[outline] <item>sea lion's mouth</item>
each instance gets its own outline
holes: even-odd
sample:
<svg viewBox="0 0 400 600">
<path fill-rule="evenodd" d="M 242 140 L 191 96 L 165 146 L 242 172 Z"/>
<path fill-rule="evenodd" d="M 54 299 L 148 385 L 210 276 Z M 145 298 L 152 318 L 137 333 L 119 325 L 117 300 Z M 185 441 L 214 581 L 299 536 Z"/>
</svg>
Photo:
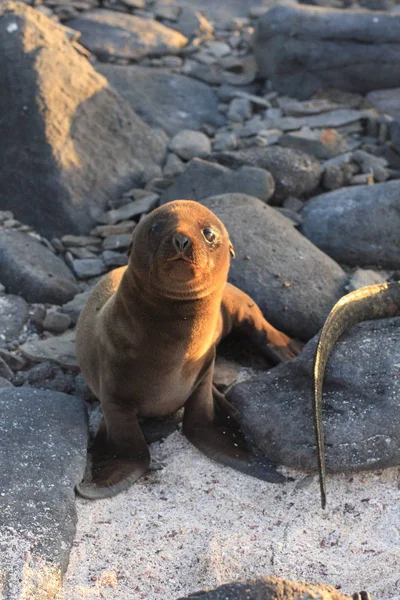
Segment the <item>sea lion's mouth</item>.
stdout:
<svg viewBox="0 0 400 600">
<path fill-rule="evenodd" d="M 188 257 L 184 255 L 179 255 L 169 258 L 166 259 L 166 262 L 171 262 L 184 261 L 190 263 L 188 264 L 193 264 L 193 261 Z"/>
</svg>

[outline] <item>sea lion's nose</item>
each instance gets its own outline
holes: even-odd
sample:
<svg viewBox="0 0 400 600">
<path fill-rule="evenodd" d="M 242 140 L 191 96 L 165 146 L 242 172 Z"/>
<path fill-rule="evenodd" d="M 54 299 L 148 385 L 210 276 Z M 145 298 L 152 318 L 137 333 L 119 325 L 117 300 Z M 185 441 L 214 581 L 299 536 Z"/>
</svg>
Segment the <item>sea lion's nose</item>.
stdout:
<svg viewBox="0 0 400 600">
<path fill-rule="evenodd" d="M 181 252 L 188 249 L 191 245 L 191 239 L 186 236 L 182 234 L 178 233 L 175 233 L 172 239 L 172 242 L 176 249 Z"/>
</svg>

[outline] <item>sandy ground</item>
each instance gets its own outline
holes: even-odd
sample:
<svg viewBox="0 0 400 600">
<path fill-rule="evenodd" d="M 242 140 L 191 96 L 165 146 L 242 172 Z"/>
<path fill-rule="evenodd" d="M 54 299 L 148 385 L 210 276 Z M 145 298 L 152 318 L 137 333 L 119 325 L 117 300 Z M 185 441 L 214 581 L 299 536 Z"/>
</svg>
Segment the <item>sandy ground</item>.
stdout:
<svg viewBox="0 0 400 600">
<path fill-rule="evenodd" d="M 251 478 L 219 465 L 199 453 L 178 431 L 162 443 L 152 444 L 152 457 L 165 463 L 164 469 L 152 473 L 116 498 L 93 502 L 78 498 L 77 505 L 79 518 L 77 534 L 63 588 L 58 600 L 93 600 L 97 599 L 130 600 L 175 600 L 188 593 L 238 579 L 249 579 L 262 575 L 273 575 L 302 581 L 331 583 L 349 594 L 366 588 L 373 596 L 373 600 L 400 600 L 400 470 L 396 468 L 381 472 L 328 476 L 328 508 L 321 511 L 317 478 L 301 472 L 289 472 L 296 480 L 283 485 L 273 485 Z"/>
</svg>

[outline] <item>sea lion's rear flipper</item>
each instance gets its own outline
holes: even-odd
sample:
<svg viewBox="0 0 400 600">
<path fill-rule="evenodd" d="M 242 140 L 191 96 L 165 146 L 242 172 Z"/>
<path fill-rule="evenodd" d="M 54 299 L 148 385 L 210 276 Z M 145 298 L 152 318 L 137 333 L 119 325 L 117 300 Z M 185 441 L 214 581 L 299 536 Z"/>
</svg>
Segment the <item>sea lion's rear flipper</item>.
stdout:
<svg viewBox="0 0 400 600">
<path fill-rule="evenodd" d="M 90 480 L 85 480 L 76 486 L 76 491 L 83 497 L 89 499 L 99 499 L 111 497 L 127 489 L 148 470 L 150 462 L 150 453 L 136 416 L 128 413 L 123 415 L 114 406 L 114 411 L 111 411 L 111 420 L 107 420 L 107 425 L 103 422 L 89 452 L 91 467 Z"/>
<path fill-rule="evenodd" d="M 236 287 L 228 283 L 225 287 L 221 305 L 222 327 L 221 337 L 225 336 L 233 330 L 241 331 L 250 336 L 253 341 L 267 357 L 275 363 L 284 362 L 296 357 L 301 351 L 303 344 L 291 338 L 271 325 L 264 317 L 259 307 L 253 299 Z"/>
<path fill-rule="evenodd" d="M 276 466 L 266 458 L 255 456 L 250 450 L 241 431 L 236 410 L 212 384 L 212 368 L 207 374 L 185 404 L 185 409 L 183 421 L 183 432 L 192 444 L 209 457 L 236 470 L 256 478 L 273 483 L 283 483 L 287 479 L 276 470 Z"/>
</svg>

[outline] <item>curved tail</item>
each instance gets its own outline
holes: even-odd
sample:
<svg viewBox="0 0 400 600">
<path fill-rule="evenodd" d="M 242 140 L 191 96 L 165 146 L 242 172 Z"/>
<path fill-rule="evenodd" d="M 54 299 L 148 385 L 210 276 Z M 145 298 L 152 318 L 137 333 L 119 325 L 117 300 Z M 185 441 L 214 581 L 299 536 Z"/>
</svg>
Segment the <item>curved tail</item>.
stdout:
<svg viewBox="0 0 400 600">
<path fill-rule="evenodd" d="M 343 333 L 359 322 L 366 320 L 396 316 L 400 314 L 400 282 L 394 282 L 368 286 L 350 293 L 340 299 L 332 309 L 321 331 L 315 354 L 314 365 L 314 393 L 313 406 L 320 488 L 322 509 L 326 506 L 325 460 L 322 417 L 322 394 L 324 373 L 329 356 L 336 342 Z"/>
</svg>

